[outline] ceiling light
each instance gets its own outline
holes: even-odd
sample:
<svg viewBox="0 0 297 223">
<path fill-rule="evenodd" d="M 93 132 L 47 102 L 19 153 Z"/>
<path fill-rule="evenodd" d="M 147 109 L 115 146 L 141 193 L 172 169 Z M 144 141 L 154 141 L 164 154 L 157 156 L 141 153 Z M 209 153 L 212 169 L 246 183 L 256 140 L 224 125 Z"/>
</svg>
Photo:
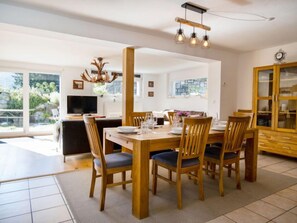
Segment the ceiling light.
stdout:
<svg viewBox="0 0 297 223">
<path fill-rule="evenodd" d="M 179 22 L 180 26 L 175 37 L 176 44 L 177 43 L 184 43 L 186 38 L 185 37 L 184 33 L 181 27 L 181 24 L 187 25 L 193 27 L 193 32 L 189 40 L 190 46 L 195 46 L 201 43 L 198 38 L 196 33 L 195 32 L 195 28 L 199 28 L 204 30 L 206 31 L 210 31 L 211 29 L 209 26 L 203 25 L 203 13 L 207 12 L 207 9 L 198 5 L 194 4 L 190 2 L 187 2 L 183 4 L 182 3 L 181 7 L 185 8 L 185 18 L 176 17 L 175 21 L 178 22 Z M 194 11 L 201 14 L 201 23 L 194 22 L 189 20 L 187 20 L 186 15 L 187 9 Z M 207 35 L 207 40 L 209 39 Z"/>
<path fill-rule="evenodd" d="M 110 79 L 110 77 L 107 71 L 105 70 L 103 70 L 105 64 L 109 63 L 107 62 L 102 63 L 103 59 L 102 57 L 100 57 L 93 59 L 94 60 L 90 63 L 95 66 L 96 66 L 97 70 L 97 72 L 95 71 L 96 72 L 91 71 L 91 75 L 85 68 L 85 71 L 81 74 L 81 78 L 85 81 L 93 83 L 100 83 L 104 84 L 106 83 L 110 83 L 115 80 L 118 76 L 118 74 L 114 72 L 111 73 L 112 79 Z"/>
<path fill-rule="evenodd" d="M 193 26 L 193 34 L 192 32 L 189 42 L 191 47 L 192 46 L 197 46 L 199 43 L 200 42 L 198 38 L 197 39 L 197 34 L 195 33 L 195 29 Z"/>
<path fill-rule="evenodd" d="M 205 48 L 209 48 L 210 46 L 209 40 L 209 36 L 205 34 L 203 37 L 202 44 L 203 47 Z"/>
<path fill-rule="evenodd" d="M 184 42 L 186 38 L 184 34 L 183 29 L 179 28 L 177 31 L 176 35 L 175 36 L 175 42 L 178 43 L 184 43 Z"/>
</svg>

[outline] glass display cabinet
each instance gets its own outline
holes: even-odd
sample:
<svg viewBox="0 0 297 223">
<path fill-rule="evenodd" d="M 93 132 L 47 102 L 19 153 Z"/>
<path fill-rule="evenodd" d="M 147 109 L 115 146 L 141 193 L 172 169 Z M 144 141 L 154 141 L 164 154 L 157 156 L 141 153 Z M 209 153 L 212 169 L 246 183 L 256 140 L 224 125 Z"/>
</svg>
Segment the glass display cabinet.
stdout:
<svg viewBox="0 0 297 223">
<path fill-rule="evenodd" d="M 297 63 L 287 63 L 285 64 L 279 64 L 262 67 L 255 67 L 254 70 L 253 109 L 255 116 L 254 126 L 259 129 L 259 150 L 267 151 L 290 156 L 297 157 L 297 130 L 296 125 L 297 121 L 296 117 L 297 103 Z"/>
</svg>

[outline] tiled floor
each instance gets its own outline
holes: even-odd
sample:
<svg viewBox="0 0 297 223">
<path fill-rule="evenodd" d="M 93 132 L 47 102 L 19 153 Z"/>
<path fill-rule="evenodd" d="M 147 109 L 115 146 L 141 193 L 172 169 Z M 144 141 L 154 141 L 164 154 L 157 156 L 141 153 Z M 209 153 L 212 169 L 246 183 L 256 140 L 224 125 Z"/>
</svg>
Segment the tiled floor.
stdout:
<svg viewBox="0 0 297 223">
<path fill-rule="evenodd" d="M 31 179 L 15 181 L 7 183 L 2 183 L 0 186 L 0 223 L 19 223 L 17 222 L 28 223 L 36 222 L 49 223 L 64 222 L 71 223 L 75 222 L 72 215 L 66 200 L 59 186 L 55 176 L 50 176 L 46 177 L 34 178 Z"/>
<path fill-rule="evenodd" d="M 56 180 L 55 176 L 36 178 L 5 183 L 0 184 L 0 223 L 21 222 L 40 222 L 44 223 L 51 222 L 75 222 L 65 198 Z M 263 222 L 280 223 L 297 223 L 297 184 L 276 193 L 226 214 L 210 221 L 212 223 L 232 223 L 236 222 L 241 223 L 248 222 L 259 223 Z M 266 170 L 275 172 L 292 177 L 297 178 L 297 164 L 296 159 L 292 159 L 273 155 L 266 154 L 264 155 L 259 155 L 258 168 L 262 168 Z"/>
</svg>

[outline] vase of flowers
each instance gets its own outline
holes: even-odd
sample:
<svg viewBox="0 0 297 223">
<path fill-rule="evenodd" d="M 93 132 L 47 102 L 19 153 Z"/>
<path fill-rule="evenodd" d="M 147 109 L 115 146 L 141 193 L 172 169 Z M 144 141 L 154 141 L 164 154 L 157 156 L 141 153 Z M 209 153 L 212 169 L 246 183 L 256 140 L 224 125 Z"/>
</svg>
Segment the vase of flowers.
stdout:
<svg viewBox="0 0 297 223">
<path fill-rule="evenodd" d="M 177 114 L 180 118 L 180 122 L 183 123 L 184 122 L 184 118 L 188 117 L 190 114 L 188 111 L 180 111 L 178 112 L 177 113 Z"/>
</svg>

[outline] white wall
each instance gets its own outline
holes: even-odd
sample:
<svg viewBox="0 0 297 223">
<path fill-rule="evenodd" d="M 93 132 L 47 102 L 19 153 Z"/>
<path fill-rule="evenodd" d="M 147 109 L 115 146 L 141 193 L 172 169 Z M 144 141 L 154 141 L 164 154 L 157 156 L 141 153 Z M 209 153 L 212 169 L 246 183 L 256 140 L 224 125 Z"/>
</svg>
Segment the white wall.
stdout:
<svg viewBox="0 0 297 223">
<path fill-rule="evenodd" d="M 248 108 L 246 109 L 252 108 L 252 99 L 253 77 L 253 68 L 259 66 L 263 66 L 275 64 L 274 55 L 279 49 L 283 50 L 287 53 L 286 57 L 285 62 L 297 62 L 297 42 L 293 43 L 265 49 L 242 54 L 239 55 L 237 75 L 237 91 L 236 107 L 239 108 Z"/>
</svg>

